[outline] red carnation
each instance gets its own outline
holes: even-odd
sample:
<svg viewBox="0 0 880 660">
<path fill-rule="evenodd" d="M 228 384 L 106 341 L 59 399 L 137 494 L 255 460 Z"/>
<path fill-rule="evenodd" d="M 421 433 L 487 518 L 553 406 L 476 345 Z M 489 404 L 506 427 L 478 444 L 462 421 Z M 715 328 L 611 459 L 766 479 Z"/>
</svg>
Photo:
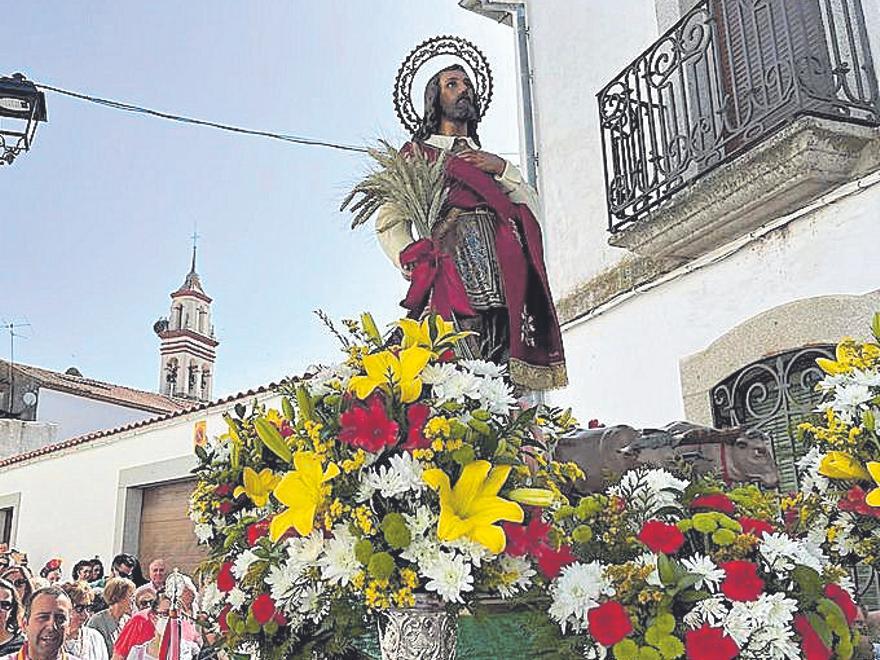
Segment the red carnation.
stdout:
<svg viewBox="0 0 880 660">
<path fill-rule="evenodd" d="M 380 397 L 375 395 L 370 397 L 365 407 L 355 405 L 340 416 L 341 428 L 339 436 L 341 441 L 363 449 L 371 453 L 376 453 L 388 446 L 394 445 L 397 441 L 398 424 L 387 417 L 384 406 Z"/>
<path fill-rule="evenodd" d="M 880 508 L 869 506 L 865 500 L 867 494 L 860 486 L 854 486 L 838 501 L 838 508 L 843 511 L 854 512 L 864 516 L 875 517 L 880 517 Z"/>
<path fill-rule="evenodd" d="M 693 630 L 688 630 L 685 634 L 686 657 L 690 660 L 731 660 L 739 654 L 739 648 L 735 641 L 725 633 L 723 629 L 711 627 L 707 624 L 703 624 L 700 628 Z"/>
<path fill-rule="evenodd" d="M 217 586 L 219 591 L 224 592 L 229 592 L 236 586 L 236 582 L 232 570 L 233 565 L 232 562 L 226 562 L 221 565 L 217 575 Z"/>
<path fill-rule="evenodd" d="M 858 607 L 853 600 L 850 594 L 837 584 L 827 584 L 824 590 L 824 594 L 838 605 L 843 612 L 848 624 L 851 626 L 858 616 Z"/>
<path fill-rule="evenodd" d="M 227 484 L 220 484 L 214 489 L 214 493 L 217 497 L 221 498 L 230 496 L 233 492 L 233 488 Z"/>
<path fill-rule="evenodd" d="M 280 627 L 287 625 L 287 621 L 282 611 L 277 610 L 272 620 Z"/>
<path fill-rule="evenodd" d="M 801 645 L 805 660 L 830 660 L 831 656 L 831 651 L 825 645 L 820 636 L 816 632 L 805 615 L 799 614 L 794 617 L 794 627 L 801 637 Z"/>
<path fill-rule="evenodd" d="M 691 502 L 690 507 L 692 510 L 697 509 L 708 509 L 725 513 L 732 516 L 735 512 L 735 506 L 728 496 L 721 493 L 714 493 L 697 497 Z"/>
<path fill-rule="evenodd" d="M 453 349 L 447 349 L 441 353 L 438 358 L 438 362 L 445 363 L 454 361 L 456 357 Z"/>
<path fill-rule="evenodd" d="M 532 517 L 528 525 L 524 525 L 506 522 L 501 524 L 506 536 L 506 552 L 512 556 L 535 555 L 540 552 L 542 546 L 550 529 L 550 525 L 541 521 L 540 514 Z"/>
<path fill-rule="evenodd" d="M 231 611 L 231 606 L 227 604 L 223 607 L 218 616 L 218 624 L 219 630 L 221 634 L 225 634 L 229 629 L 227 618 L 228 613 Z"/>
<path fill-rule="evenodd" d="M 739 522 L 743 529 L 743 533 L 750 534 L 760 539 L 764 533 L 773 533 L 775 530 L 773 526 L 768 522 L 757 519 L 746 517 L 740 517 Z"/>
<path fill-rule="evenodd" d="M 261 625 L 264 625 L 274 618 L 276 611 L 276 606 L 269 594 L 264 593 L 257 597 L 254 601 L 251 607 L 255 620 Z"/>
<path fill-rule="evenodd" d="M 424 427 L 431 409 L 422 403 L 415 403 L 407 407 L 407 420 L 408 426 L 407 439 L 402 448 L 411 452 L 417 449 L 422 449 L 430 446 L 431 441 L 424 436 Z"/>
<path fill-rule="evenodd" d="M 542 543 L 535 556 L 537 560 L 539 568 L 546 578 L 551 579 L 555 578 L 560 572 L 563 567 L 575 562 L 578 559 L 572 554 L 570 546 L 566 545 L 562 545 L 558 550 L 554 550 L 551 546 Z"/>
<path fill-rule="evenodd" d="M 757 574 L 757 565 L 751 562 L 742 560 L 737 560 L 718 564 L 727 574 L 721 585 L 722 592 L 731 600 L 744 602 L 756 600 L 763 592 L 765 583 Z"/>
<path fill-rule="evenodd" d="M 650 520 L 644 524 L 637 538 L 653 552 L 667 554 L 673 554 L 678 551 L 685 542 L 685 538 L 683 534 L 676 525 L 668 524 L 658 520 Z"/>
<path fill-rule="evenodd" d="M 233 510 L 234 506 L 232 502 L 227 499 L 219 504 L 218 509 L 219 513 L 223 515 L 227 515 Z"/>
<path fill-rule="evenodd" d="M 269 531 L 270 521 L 266 519 L 250 524 L 246 530 L 247 541 L 250 546 L 256 545 L 260 538 L 268 535 Z"/>
<path fill-rule="evenodd" d="M 623 606 L 615 601 L 609 601 L 589 610 L 588 615 L 589 631 L 593 638 L 605 647 L 611 647 L 626 637 L 633 629 L 629 615 Z"/>
</svg>

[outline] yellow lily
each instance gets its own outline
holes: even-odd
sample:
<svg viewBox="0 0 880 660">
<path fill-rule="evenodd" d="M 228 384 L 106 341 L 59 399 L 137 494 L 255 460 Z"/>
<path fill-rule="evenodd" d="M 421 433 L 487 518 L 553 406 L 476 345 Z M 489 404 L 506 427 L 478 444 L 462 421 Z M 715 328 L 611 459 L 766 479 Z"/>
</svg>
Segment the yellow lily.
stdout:
<svg viewBox="0 0 880 660">
<path fill-rule="evenodd" d="M 404 335 L 401 348 L 405 349 L 416 346 L 429 349 L 436 358 L 438 346 L 443 345 L 447 348 L 472 333 L 467 331 L 456 333 L 454 324 L 446 321 L 439 315 L 432 315 L 419 322 L 412 319 L 402 319 L 397 323 Z M 433 322 L 434 338 L 431 337 Z"/>
<path fill-rule="evenodd" d="M 556 495 L 552 490 L 539 488 L 528 488 L 525 487 L 513 489 L 508 493 L 508 497 L 515 502 L 531 506 L 545 507 L 550 505 L 556 500 Z"/>
<path fill-rule="evenodd" d="M 511 465 L 492 467 L 488 461 L 478 460 L 465 465 L 455 487 L 451 487 L 448 475 L 436 467 L 423 472 L 423 480 L 440 495 L 440 514 L 438 526 L 438 538 L 443 541 L 451 541 L 462 537 L 466 537 L 482 545 L 495 554 L 502 552 L 506 545 L 506 537 L 502 528 L 494 523 L 502 521 L 522 522 L 524 516 L 522 508 L 516 503 L 502 498 L 497 495 L 509 476 Z"/>
<path fill-rule="evenodd" d="M 394 389 L 399 389 L 402 403 L 409 403 L 415 401 L 421 395 L 422 383 L 419 376 L 431 357 L 431 352 L 425 348 L 414 346 L 401 351 L 398 356 L 388 350 L 363 357 L 363 364 L 366 374 L 351 377 L 349 387 L 359 399 L 365 399 L 378 387 L 387 385 Z"/>
<path fill-rule="evenodd" d="M 871 477 L 860 462 L 850 455 L 845 452 L 839 451 L 830 451 L 822 458 L 817 471 L 824 476 L 832 479 L 847 480 L 867 480 Z"/>
<path fill-rule="evenodd" d="M 233 493 L 234 497 L 238 497 L 243 493 L 247 495 L 253 502 L 256 506 L 261 507 L 265 506 L 272 491 L 281 479 L 281 477 L 274 474 L 268 467 L 258 473 L 250 467 L 245 467 L 243 477 L 244 486 L 237 486 Z"/>
<path fill-rule="evenodd" d="M 880 487 L 875 487 L 866 496 L 865 500 L 868 505 L 874 507 L 880 507 Z M 880 462 L 872 462 L 867 462 L 867 468 L 875 483 L 880 486 Z"/>
<path fill-rule="evenodd" d="M 321 459 L 315 452 L 301 451 L 295 454 L 293 458 L 295 470 L 284 475 L 274 489 L 273 494 L 281 503 L 286 505 L 288 509 L 274 517 L 270 524 L 270 538 L 276 542 L 291 526 L 304 537 L 313 531 L 316 511 L 329 495 L 331 489 L 325 483 L 340 474 L 339 467 L 331 461 L 325 470 L 322 465 Z"/>
</svg>

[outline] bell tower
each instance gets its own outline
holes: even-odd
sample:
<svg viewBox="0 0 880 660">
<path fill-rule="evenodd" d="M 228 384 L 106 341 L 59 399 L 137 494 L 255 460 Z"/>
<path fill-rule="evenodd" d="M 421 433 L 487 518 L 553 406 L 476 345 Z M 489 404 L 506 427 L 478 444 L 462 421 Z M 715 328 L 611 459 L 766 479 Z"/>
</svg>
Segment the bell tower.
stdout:
<svg viewBox="0 0 880 660">
<path fill-rule="evenodd" d="M 201 401 L 209 401 L 212 395 L 213 371 L 218 343 L 214 335 L 211 311 L 212 299 L 206 294 L 196 271 L 197 241 L 198 236 L 194 234 L 191 268 L 180 288 L 170 294 L 171 300 L 170 316 L 159 319 L 153 327 L 160 340 L 160 367 L 159 392 L 164 395 Z"/>
</svg>

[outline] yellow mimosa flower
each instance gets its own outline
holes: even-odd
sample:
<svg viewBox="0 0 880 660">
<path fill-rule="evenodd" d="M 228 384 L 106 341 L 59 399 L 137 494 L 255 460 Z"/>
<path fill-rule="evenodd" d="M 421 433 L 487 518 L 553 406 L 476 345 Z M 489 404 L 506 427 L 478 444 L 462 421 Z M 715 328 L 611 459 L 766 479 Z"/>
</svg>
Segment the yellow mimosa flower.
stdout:
<svg viewBox="0 0 880 660">
<path fill-rule="evenodd" d="M 430 350 L 415 346 L 401 351 L 399 355 L 386 351 L 365 356 L 362 363 L 367 374 L 355 376 L 350 379 L 349 387 L 359 399 L 365 399 L 378 387 L 389 386 L 394 389 L 399 389 L 402 403 L 409 403 L 415 401 L 421 395 L 422 383 L 419 376 L 431 357 Z"/>
<path fill-rule="evenodd" d="M 233 493 L 234 497 L 238 497 L 243 493 L 247 495 L 253 502 L 256 506 L 261 507 L 265 506 L 272 491 L 281 479 L 281 477 L 275 474 L 268 468 L 263 469 L 258 473 L 250 467 L 245 467 L 243 475 L 244 486 L 238 486 Z"/>
<path fill-rule="evenodd" d="M 880 462 L 871 461 L 867 463 L 867 469 L 877 486 L 868 493 L 865 500 L 868 505 L 874 507 L 880 507 Z"/>
<path fill-rule="evenodd" d="M 870 476 L 861 463 L 849 454 L 841 451 L 830 451 L 822 458 L 817 471 L 822 475 L 832 479 L 847 480 L 869 480 Z"/>
<path fill-rule="evenodd" d="M 339 467 L 331 461 L 325 470 L 322 465 L 321 459 L 316 453 L 308 451 L 300 451 L 293 456 L 294 470 L 284 475 L 273 491 L 276 498 L 289 509 L 275 516 L 270 523 L 270 537 L 275 542 L 292 526 L 302 537 L 309 534 L 313 531 L 316 511 L 329 495 L 330 489 L 325 483 L 340 474 Z"/>
<path fill-rule="evenodd" d="M 507 465 L 492 467 L 488 461 L 478 460 L 465 465 L 455 487 L 451 487 L 449 476 L 437 467 L 423 472 L 423 480 L 440 495 L 440 514 L 438 526 L 438 539 L 445 541 L 451 541 L 462 537 L 466 537 L 482 545 L 495 554 L 502 552 L 507 544 L 503 529 L 494 523 L 501 521 L 522 522 L 524 516 L 522 508 L 516 503 L 502 498 L 497 495 L 510 474 L 511 466 Z"/>
<path fill-rule="evenodd" d="M 519 503 L 532 506 L 545 507 L 550 505 L 556 500 L 556 495 L 552 490 L 539 488 L 523 488 L 515 488 L 508 493 L 508 497 L 512 500 Z"/>
</svg>

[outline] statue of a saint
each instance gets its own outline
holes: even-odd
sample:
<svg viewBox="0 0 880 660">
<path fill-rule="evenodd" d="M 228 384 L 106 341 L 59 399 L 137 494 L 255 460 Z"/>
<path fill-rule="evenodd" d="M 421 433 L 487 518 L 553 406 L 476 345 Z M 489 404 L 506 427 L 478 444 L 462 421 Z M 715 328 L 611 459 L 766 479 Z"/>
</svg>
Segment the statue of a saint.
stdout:
<svg viewBox="0 0 880 660">
<path fill-rule="evenodd" d="M 425 88 L 423 118 L 402 153 L 416 146 L 429 157 L 446 151 L 445 170 L 449 190 L 446 203 L 428 238 L 414 241 L 410 219 L 400 216 L 390 204 L 379 209 L 376 225 L 379 241 L 386 254 L 412 283 L 404 305 L 417 315 L 423 312 L 424 300 L 430 304 L 431 294 L 421 289 L 433 286 L 411 275 L 428 262 L 436 264 L 439 257 L 451 257 L 467 298 L 464 312 L 459 304 L 455 320 L 461 328 L 477 333 L 468 340 L 472 355 L 508 366 L 509 378 L 522 390 L 548 390 L 568 384 L 561 335 L 546 275 L 536 193 L 513 164 L 481 148 L 477 127 L 481 117 L 479 97 L 465 68 L 457 64 L 443 69 L 431 78 Z"/>
</svg>

